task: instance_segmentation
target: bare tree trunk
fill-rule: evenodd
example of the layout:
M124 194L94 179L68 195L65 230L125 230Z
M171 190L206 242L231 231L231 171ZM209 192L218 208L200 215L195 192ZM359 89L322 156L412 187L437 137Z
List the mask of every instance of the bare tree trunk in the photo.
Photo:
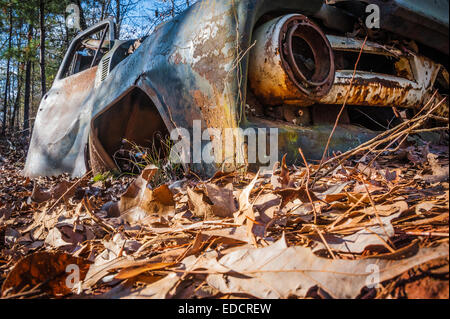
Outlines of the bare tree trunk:
M21 78L21 74L20 71L22 67L23 63L18 63L17 73L18 81L17 92L15 100L13 107L12 114L10 121L10 127L12 132L16 131L15 130L15 124L18 111L19 108L23 82Z
M30 105L30 115L36 114L35 99L35 95L36 83L35 78L36 74L35 69L35 64L36 63L32 62L31 67L31 86Z
M25 76L25 86L24 107L24 120L23 127L24 131L26 131L25 134L28 135L28 131L25 130L29 130L29 116L30 104L31 84L31 61L27 61L26 63Z
M23 70L23 62L21 62L17 61L17 88L16 93L15 100L12 106L11 107L10 124L10 128L11 132L14 132L15 130L16 125L15 124L19 106L20 105L20 101L23 82L22 79L22 74L21 70ZM22 48L22 38L20 37L20 33L18 33L17 46L18 51L21 52ZM23 19L19 20L19 25L23 24Z
M7 122L7 118L8 102L9 97L8 95L10 87L10 70L11 58L9 55L8 57L6 69L6 79L4 95L4 104L2 130L2 135L4 135L6 131ZM12 8L10 8L9 13L9 29L8 48L8 52L9 54L12 46L12 9Z
M31 82L31 72L32 64L30 58L28 57L26 62L25 71L25 80L24 103L24 113L23 130L25 131L25 135L29 134L28 130L29 128L29 116L30 104ZM31 43L33 31L33 27L30 23L28 30L28 48L32 47L31 46Z
M116 30L117 38L121 37L120 36L121 24L121 11L120 13L121 6L121 2L120 0L116 0L116 18L115 16L116 22Z
M101 10L101 14L100 21L104 20L106 17L106 15L108 11L108 7L110 6L111 0L103 0L102 3Z
M64 22L65 38L65 43L66 47L65 50L66 52L70 44L70 31L68 27L67 23ZM64 16L64 20L65 22L67 18L67 14L65 11Z
M47 92L46 87L46 76L45 53L45 40L46 36L45 23L45 0L40 0L39 12L40 16L39 21L40 19L40 60L39 60L41 75L41 98L43 98Z
M107 1L103 0L101 2L101 9L100 20L101 22L104 18L106 9L106 2Z

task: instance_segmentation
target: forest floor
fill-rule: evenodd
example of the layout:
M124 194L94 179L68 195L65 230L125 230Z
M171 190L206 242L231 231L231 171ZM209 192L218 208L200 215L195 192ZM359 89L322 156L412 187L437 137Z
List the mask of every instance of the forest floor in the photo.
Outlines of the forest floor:
M288 167L283 163L271 174L263 175L252 173L219 173L206 181L191 175L155 186L151 183L159 169L150 165L137 177L92 176L88 174L79 180L66 177L30 179L22 176L27 147L26 139L8 137L0 141L0 282L2 298L312 298L449 298L449 267L448 252L449 230L448 136L440 143L429 143L412 134L394 149L345 157L326 174L322 168L312 164Z

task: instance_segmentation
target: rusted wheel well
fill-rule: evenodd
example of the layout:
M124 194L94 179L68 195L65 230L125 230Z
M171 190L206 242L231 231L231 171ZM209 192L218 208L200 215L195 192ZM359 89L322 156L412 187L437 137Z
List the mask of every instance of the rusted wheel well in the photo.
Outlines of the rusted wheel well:
M118 150L130 147L129 143L123 141L129 141L143 147L153 148L153 146L157 149L161 148L161 139L169 135L167 128L159 113L157 108L150 98L143 90L138 87L134 87L95 116L91 123L91 127L89 139L89 163L93 171L96 173L117 169L117 163L114 159L114 155Z

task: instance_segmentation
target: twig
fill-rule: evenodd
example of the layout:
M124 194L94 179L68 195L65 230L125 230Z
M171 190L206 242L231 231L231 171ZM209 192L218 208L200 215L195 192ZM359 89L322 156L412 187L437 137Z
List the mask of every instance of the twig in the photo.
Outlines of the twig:
M382 241L387 249L392 253L395 253L396 252L382 237L378 234L369 228L365 228L365 230L370 232ZM384 230L384 227L383 228Z
M99 217L94 214L92 207L88 198L86 196L82 201L83 205L88 213L94 221L106 231L109 233L114 233L115 231L115 229L111 226L103 222Z
M380 225L380 226L388 239L388 240L393 247L393 243L390 241L389 236L380 217L374 201L365 183L362 179L359 180L362 182L366 192L369 198L369 200L374 211L376 218ZM389 247L388 249L392 252L394 252L396 251Z
M26 291L23 291L23 290L16 294L3 297L1 298L6 299L15 299L23 297L27 297L42 293L42 292L41 288L48 283L51 279L48 279L40 283L31 289Z
M314 202L313 201L309 191L309 186L310 172L310 168L303 153L301 148L298 148L299 152L303 160L306 167L307 173L306 185L305 187L308 198L312 206L314 214L314 224L318 223L317 222L317 213Z
M315 229L322 241L326 247L328 251L333 259L336 259L336 257L329 246L322 233L317 226L314 226Z
M442 131L449 130L449 129L448 125L447 127L438 127L425 129L421 129L412 131L412 133L418 133L427 132Z
M435 120L448 123L449 122L449 118L445 117L438 116L434 115L430 115L431 120L432 119L436 119Z
M48 213L50 213L65 196L76 187L89 176L92 172L92 170L91 170L84 175L70 187L68 188L66 192L57 199L53 205L49 208Z
M431 232L411 232L407 231L409 232L405 232L403 233L407 235L418 236L430 236L445 237L449 237L449 233Z
M356 203L343 214L339 217L329 226L328 226L330 230L333 230L338 223L342 221L345 217L355 209L366 199L367 199L367 194L364 194Z
M425 114L421 116L417 116L428 106L430 102L419 111L417 115L410 120L401 124L390 130L384 132L367 142L362 144L356 148L330 159L322 164L318 169L315 174L319 174L320 169L337 160L347 160L351 157L365 151L373 152L380 145L400 138L405 135L410 134L417 129L422 126L425 121L429 119L429 115L437 109L447 98L443 98L437 105L433 107ZM323 174L316 176L312 183L313 186L317 181L326 176L338 166L334 165Z
M346 159L359 153L365 150L370 150L374 145L376 143L382 139L380 143L381 144L388 140L392 134L400 132L409 124L415 122L420 119L419 115L429 106L437 92L437 90L431 98L423 108L410 120L402 123L397 126L378 135L372 139L360 145L356 148L348 151L338 156L336 156L323 163L322 167L336 160L341 159ZM433 110L439 106L445 99L439 103ZM313 185L318 179L317 177L313 182ZM317 172L320 172L321 167L318 168ZM325 176L330 172L328 171L324 176Z
M366 36L360 50L359 55L354 67L352 78L345 97L344 102L337 117L333 128L330 134L325 148L323 154L318 171L321 167L323 163L330 144L335 131L337 127L342 114L345 109L350 93L351 90L353 86L354 79L356 75L357 68L364 48L367 40L368 39L368 35L366 35Z

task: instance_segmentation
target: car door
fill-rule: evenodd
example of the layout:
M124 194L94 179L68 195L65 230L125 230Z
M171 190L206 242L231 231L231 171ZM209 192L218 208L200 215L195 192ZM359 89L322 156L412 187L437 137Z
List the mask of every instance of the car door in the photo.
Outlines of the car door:
M30 176L51 175L57 175L71 170L66 167L77 153L73 147L78 147L75 143L79 134L80 128L79 118L85 102L93 92L94 88L98 65L103 55L111 49L115 40L115 25L112 19L108 19L79 34L72 42L61 65L52 87L42 100L35 120L29 153L34 155L28 157L25 168L25 174Z

